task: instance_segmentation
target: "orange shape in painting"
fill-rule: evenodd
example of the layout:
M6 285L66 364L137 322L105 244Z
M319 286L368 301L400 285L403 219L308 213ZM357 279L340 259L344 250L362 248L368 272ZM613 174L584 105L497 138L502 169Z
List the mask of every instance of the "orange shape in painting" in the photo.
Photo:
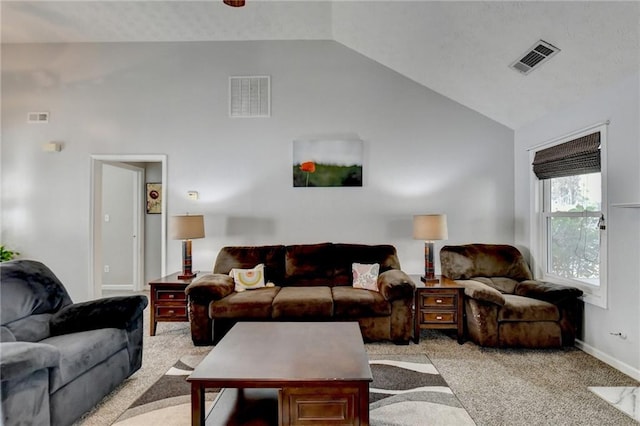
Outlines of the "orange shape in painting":
M300 170L306 172L310 173L314 173L316 169L316 166L314 162L312 161L306 161L308 162L303 162L300 166Z

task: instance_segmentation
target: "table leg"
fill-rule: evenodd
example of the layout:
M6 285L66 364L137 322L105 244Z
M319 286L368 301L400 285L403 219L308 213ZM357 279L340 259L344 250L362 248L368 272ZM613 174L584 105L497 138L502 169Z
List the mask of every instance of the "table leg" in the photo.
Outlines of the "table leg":
M204 388L200 384L196 383L191 383L191 402L192 422L192 426L204 426L205 424L204 395L205 396Z
M457 341L460 345L464 343L464 327L465 323L464 312L464 290L460 289L458 292L457 318Z
M369 382L359 386L360 388L359 393L359 397L360 426L369 426Z
M151 305L149 311L149 316L151 320L151 323L149 329L149 335L151 336L155 336L156 334L156 325L159 325L156 321L156 292L154 288L151 288Z
M418 318L419 312L418 302L419 298L419 292L416 292L414 298L413 316L414 326L414 338L413 340L415 344L419 344L420 336L420 319Z

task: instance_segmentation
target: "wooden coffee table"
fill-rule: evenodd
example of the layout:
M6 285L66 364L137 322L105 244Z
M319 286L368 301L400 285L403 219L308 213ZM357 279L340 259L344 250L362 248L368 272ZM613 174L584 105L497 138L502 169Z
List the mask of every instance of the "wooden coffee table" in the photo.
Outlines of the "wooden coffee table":
M223 387L206 419L206 425L290 425L297 424L330 426L335 425L358 425L365 426L369 424L369 383L373 380L368 358L357 322L242 322L235 325L195 369L187 380L191 383L192 425L205 425L204 392L206 388Z

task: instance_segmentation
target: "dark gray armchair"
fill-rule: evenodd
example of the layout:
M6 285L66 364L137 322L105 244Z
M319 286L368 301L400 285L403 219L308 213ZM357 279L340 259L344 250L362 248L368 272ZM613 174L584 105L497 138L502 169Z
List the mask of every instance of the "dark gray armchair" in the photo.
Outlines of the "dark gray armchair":
M142 360L143 312L148 302L145 296L114 297L73 304L65 288L49 268L39 262L27 260L16 260L0 264L0 364L2 424L6 426L19 425L70 425L128 377L140 368Z

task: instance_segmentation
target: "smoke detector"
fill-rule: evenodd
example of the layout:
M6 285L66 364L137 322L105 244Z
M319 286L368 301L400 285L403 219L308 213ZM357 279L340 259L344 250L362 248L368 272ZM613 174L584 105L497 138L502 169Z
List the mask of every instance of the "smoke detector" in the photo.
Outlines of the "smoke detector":
M560 49L542 40L539 40L518 59L511 64L509 67L525 75L538 68L556 54L560 51Z

